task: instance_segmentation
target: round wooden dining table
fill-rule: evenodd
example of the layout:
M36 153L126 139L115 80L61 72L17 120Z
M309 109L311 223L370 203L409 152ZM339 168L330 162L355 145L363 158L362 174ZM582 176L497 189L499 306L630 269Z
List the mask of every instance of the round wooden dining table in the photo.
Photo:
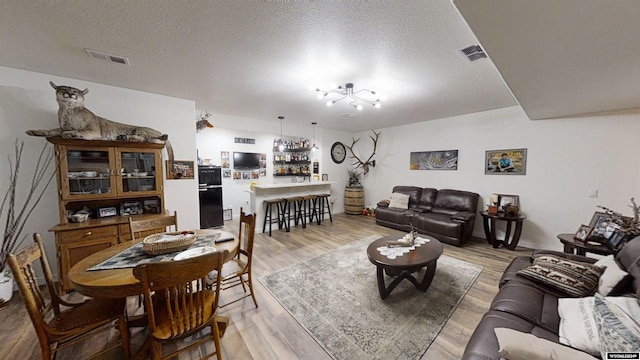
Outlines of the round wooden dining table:
M92 267L116 255L134 245L134 242L126 242L97 252L81 260L70 269L68 275L71 282L75 290L84 295L97 298L124 298L130 296L135 296L143 293L143 289L142 284L133 276L133 268L126 268L99 270L87 270ZM231 260L236 253L240 241L234 236L234 240L217 243L213 245L217 251L229 250L229 254L225 262ZM195 230L196 236L209 234L222 233L227 235L232 234L226 231L211 229L201 229Z

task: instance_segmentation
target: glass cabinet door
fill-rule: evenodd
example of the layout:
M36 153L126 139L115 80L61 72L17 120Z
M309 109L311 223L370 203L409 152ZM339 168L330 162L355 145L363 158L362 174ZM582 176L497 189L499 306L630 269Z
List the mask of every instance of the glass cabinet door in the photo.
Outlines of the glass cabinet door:
M121 179L120 190L122 193L141 192L153 192L158 191L156 178L158 168L162 171L159 160L156 155L158 153L135 150L130 150L128 149L115 152L119 162Z
M110 151L106 148L93 148L89 150L80 148L65 148L66 162L66 171L67 195L71 197L91 195L93 197L103 194L106 196L112 194L115 190L112 184L112 172L110 164ZM62 179L66 179L63 173Z

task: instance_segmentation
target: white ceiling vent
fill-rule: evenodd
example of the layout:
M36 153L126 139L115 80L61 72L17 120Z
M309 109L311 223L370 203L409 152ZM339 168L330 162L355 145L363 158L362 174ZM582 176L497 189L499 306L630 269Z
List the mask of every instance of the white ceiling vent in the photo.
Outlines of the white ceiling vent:
M128 65L130 65L129 59L125 57L114 55L99 51L95 50L87 49L85 49L88 54L92 57L96 59L103 60L119 64Z
M478 45L472 45L465 48L461 49L458 50L459 53L469 61L473 61L484 58L487 58L487 56L483 49Z

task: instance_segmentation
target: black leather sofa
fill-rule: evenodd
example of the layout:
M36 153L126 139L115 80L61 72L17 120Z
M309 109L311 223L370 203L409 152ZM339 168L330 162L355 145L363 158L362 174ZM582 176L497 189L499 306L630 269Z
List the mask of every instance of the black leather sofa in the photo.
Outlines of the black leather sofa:
M478 194L465 191L446 189L439 190L432 188L424 188L412 186L394 186L393 192L409 195L408 209L402 209L390 207L387 201L380 201L375 211L376 224L404 231L410 231L410 220L417 232L432 236L443 242L458 246L462 245L470 238L474 225L479 198Z
M508 328L527 333L559 343L559 337L560 317L558 313L558 298L569 296L551 288L516 275L517 271L532 265L534 257L544 254L551 254L574 260L595 263L597 259L545 250L535 250L532 256L521 256L514 259L504 272L499 283L499 290L490 307L474 331L467 345L462 360L500 360L498 341L494 332L494 328ZM616 259L620 267L632 276L625 281L627 287L619 292L637 297L640 286L640 238L635 238L625 245L623 249L617 254Z

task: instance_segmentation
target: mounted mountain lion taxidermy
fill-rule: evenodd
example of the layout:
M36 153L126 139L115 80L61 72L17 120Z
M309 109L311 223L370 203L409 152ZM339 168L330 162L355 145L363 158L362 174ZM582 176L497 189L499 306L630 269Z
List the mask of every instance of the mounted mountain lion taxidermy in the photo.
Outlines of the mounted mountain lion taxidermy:
M120 123L103 118L94 114L84 106L84 96L88 93L89 89L81 90L67 86L57 86L54 82L49 83L56 91L56 99L59 106L58 113L59 128L47 130L27 130L26 135L47 137L56 136L69 139L119 141L160 143L165 145L170 163L173 164L174 157L172 147L168 139L168 135L150 128Z

